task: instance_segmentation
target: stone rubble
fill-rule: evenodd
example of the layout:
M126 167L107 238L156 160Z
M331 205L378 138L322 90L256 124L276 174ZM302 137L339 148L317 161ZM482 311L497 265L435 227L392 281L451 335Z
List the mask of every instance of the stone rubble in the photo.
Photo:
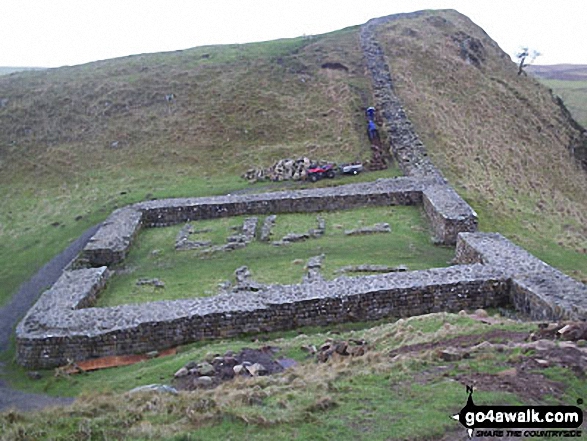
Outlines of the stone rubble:
M345 230L343 234L351 236L354 235L360 235L380 233L391 233L391 226L387 223L377 223L376 225L358 228L357 229Z
M346 266L341 268L336 271L338 273L349 273L347 272L356 273L366 272L369 273L383 273L400 272L404 272L408 271L408 267L404 265L394 266L394 267L383 265L370 265L366 264L364 265L356 265Z
M210 241L193 241L189 240L191 234L197 234L192 224L187 223L180 231L176 237L175 246L175 250L192 250L210 246L212 242Z

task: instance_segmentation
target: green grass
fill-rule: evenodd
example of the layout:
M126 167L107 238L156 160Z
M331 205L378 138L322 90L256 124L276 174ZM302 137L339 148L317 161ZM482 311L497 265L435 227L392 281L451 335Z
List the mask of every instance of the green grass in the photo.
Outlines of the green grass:
M448 417L459 411L466 402L466 388L453 380L453 374L471 372L496 372L509 354L498 354L494 357L480 357L459 362L457 370L446 370L447 376L429 374L444 364L433 353L422 354L416 353L408 360L392 361L386 354L390 350L412 342L431 342L465 334L490 332L496 328L529 332L535 325L513 321L491 327L456 314L431 314L390 323L356 323L327 328L310 328L266 335L262 342L252 343L244 338L188 345L176 356L146 361L134 366L117 368L68 377L53 377L51 371L43 372L43 379L31 383L19 367L11 373L30 390L82 396L72 408L33 414L12 413L0 415L0 425L8 439L16 439L19 432L38 439L55 439L84 435L90 428L94 437L125 437L129 439L304 439L326 439L336 436L341 439L414 439L439 436L462 428ZM259 347L263 344L282 348L281 354L299 360L298 367L283 374L226 384L216 390L185 393L179 395L123 396L117 394L141 384L169 383L175 371L187 362L230 350L237 351L244 347ZM364 338L369 342L369 352L363 357L318 364L308 358L301 346L322 344L329 336L339 339ZM526 404L513 394L484 391L478 391L475 400L477 404ZM554 369L552 377L575 388L570 394L581 392L585 382Z
M169 300L212 295L218 293L218 283L228 280L234 282L233 274L236 268L247 265L255 280L262 283L292 284L301 282L304 274L304 265L310 257L322 254L326 256L322 273L327 280L337 276L336 270L348 265L373 264L394 266L405 265L412 270L447 266L454 255L453 248L433 246L430 239L431 233L422 212L418 207L376 207L334 212L324 212L317 214L296 214L278 215L271 240L277 240L289 233L303 233L317 226L316 215L321 216L326 222L326 233L322 237L279 247L255 241L243 249L203 256L199 250L180 251L174 250L175 238L183 225L165 228L149 229L141 232L127 258L120 269L123 273L112 278L106 290L100 296L97 306L114 306L119 304L143 302L164 299ZM226 243L226 237L234 233L233 227L240 227L245 216L214 220L193 222L194 229L211 231L191 236L191 240L211 240L214 246ZM355 236L345 236L344 230L373 225L380 222L388 222L392 229L392 233ZM136 286L136 280L158 278L166 284L164 290L148 285ZM259 215L258 229L265 218Z
M577 121L583 126L587 126L587 80L582 81L557 80L540 78L539 81L552 89L554 93L562 98L566 106Z

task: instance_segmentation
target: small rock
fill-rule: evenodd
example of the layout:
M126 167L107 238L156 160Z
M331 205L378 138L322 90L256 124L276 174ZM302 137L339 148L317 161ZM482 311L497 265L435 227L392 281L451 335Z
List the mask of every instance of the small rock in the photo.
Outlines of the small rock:
M212 386L213 382L212 378L209 376L200 376L194 380L194 385L198 387L207 387Z
M245 367L242 365L238 364L233 367L233 371L235 375L240 375L245 372Z
M182 367L174 374L174 378L180 378L188 375L190 371L189 370L189 369L185 367Z
M462 355L459 353L453 348L448 348L443 350L442 350L439 355L442 360L450 362L462 360Z
M197 368L199 375L203 376L207 376L214 375L215 373L215 369L213 365L207 362L203 362L199 364Z
M197 368L198 365L197 362L193 361L189 361L185 366L185 368L189 370Z
M338 343L337 343L335 347L335 352L339 354L340 355L349 355L349 353L347 351L348 346L347 342L343 341Z
M145 354L148 359L153 359L158 357L160 355L158 351L151 351Z
M473 313L479 317L486 318L488 317L488 313L483 309L478 309Z
M540 359L535 359L535 362L541 367L549 367L550 365L549 361L548 360Z
M260 376L267 375L268 372L266 368L262 364L258 363L254 363L253 365L249 366L247 366L247 369L250 374L254 376Z
M27 377L30 379L34 380L38 380L42 379L42 376L39 372L35 371L29 371L31 372L27 372Z

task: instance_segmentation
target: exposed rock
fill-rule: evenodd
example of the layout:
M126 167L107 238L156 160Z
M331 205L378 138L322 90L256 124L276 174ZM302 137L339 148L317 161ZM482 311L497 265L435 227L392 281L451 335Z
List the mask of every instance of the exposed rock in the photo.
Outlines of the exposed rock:
M146 392L169 393L176 395L178 394L178 390L173 387L167 385L157 384L147 385L138 387L131 390L127 393L132 394Z
M189 373L189 369L184 366L174 373L174 378L180 378L188 375Z
M270 240L271 233L276 221L276 215L271 215L266 217L262 227L261 232L260 241L267 242Z
M349 230L345 230L345 235L360 235L364 234L385 233L391 233L391 228L388 223L379 223L369 227L363 227L356 229Z
M267 375L268 372L266 367L259 363L255 363L250 366L246 367L247 371L253 376L260 376Z
M210 376L214 375L215 371L215 369L213 365L207 362L203 362L198 365L197 370L198 374L201 376Z
M461 360L464 356L454 348L447 348L445 349L440 351L439 356L443 361L452 362Z
M201 376L194 379L194 386L199 387L209 387L213 386L213 381L211 377L209 376Z
M159 279L158 278L154 278L152 279L141 279L137 280L136 285L138 286L151 285L155 287L156 288L163 288L165 287L165 283Z

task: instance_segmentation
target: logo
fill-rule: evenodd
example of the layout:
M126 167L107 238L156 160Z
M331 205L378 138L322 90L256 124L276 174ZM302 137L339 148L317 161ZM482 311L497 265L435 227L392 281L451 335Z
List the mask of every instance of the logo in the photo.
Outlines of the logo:
M468 397L466 404L459 413L451 417L458 421L467 429L469 437L475 436L480 437L488 436L497 437L507 436L512 437L581 437L581 430L568 430L579 428L583 421L583 412L578 406L509 406L489 405L477 406L473 401L473 386L466 386ZM582 403L582 399L577 402Z

